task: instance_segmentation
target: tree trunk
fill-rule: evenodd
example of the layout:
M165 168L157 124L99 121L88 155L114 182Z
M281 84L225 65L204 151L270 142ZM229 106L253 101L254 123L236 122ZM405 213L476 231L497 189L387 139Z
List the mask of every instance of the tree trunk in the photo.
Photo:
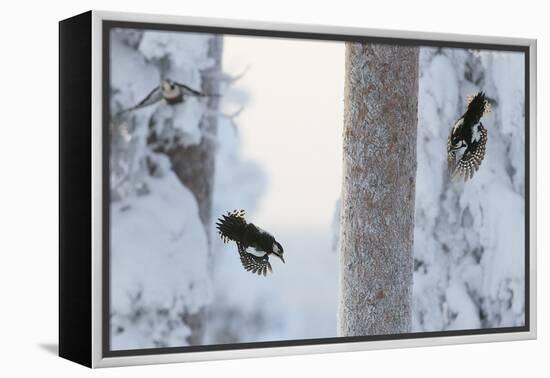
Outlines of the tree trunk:
M198 205L200 218L206 229L208 238L210 239L210 227L213 184L215 165L215 139L217 132L217 116L220 101L218 97L207 97L207 103L208 111L201 121L202 141L197 145L192 145L188 147L179 146L168 152L174 171L182 183L195 195ZM208 69L202 72L202 93L213 94L220 94L220 84L223 44L222 36L215 34L209 42L208 56L214 60L214 65Z
M171 161L172 167L179 179L194 195L198 205L200 218L204 226L208 241L209 251L211 247L210 232L214 180L217 126L217 117L220 102L219 97L207 97L207 114L202 118L200 126L203 138L199 144L186 147L180 145L167 153ZM223 41L221 35L214 35L209 42L208 55L215 63L209 69L202 71L202 92L209 94L219 94L222 61ZM191 345L200 345L204 336L206 316L206 307L195 313L186 313L182 314L183 321L191 328L191 334L186 341Z
M392 45L347 43L346 49L345 115L343 139L343 186L341 224L340 283L340 301L338 319L338 331L340 336L354 336L401 333L410 332L411 322L416 160L417 110L418 84L418 47Z

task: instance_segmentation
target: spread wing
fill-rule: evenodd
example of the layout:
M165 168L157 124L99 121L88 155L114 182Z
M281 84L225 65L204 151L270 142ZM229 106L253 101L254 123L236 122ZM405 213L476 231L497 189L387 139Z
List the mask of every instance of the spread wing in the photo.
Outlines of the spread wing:
M474 174L479 168L484 158L485 154L487 139L488 141L487 131L481 123L479 123L478 128L480 135L479 140L471 143L466 149L461 158L457 161L452 170L452 177L464 176L465 181L472 178ZM455 152L451 151L448 156L448 159L450 163L452 153L453 163L456 157Z
M184 95L191 96L197 96L202 97L206 96L206 95L199 91L188 86L187 85L176 82L173 83L178 86L179 86L184 94Z
M260 257L254 255L246 252L246 247L241 244L242 243L237 243L239 253L241 262L244 269L253 273L257 273L258 275L262 275L266 276L268 270L270 273L272 270L271 264L269 262L267 255Z
M148 95L137 104L132 107L129 108L122 111L123 112L127 112L131 111L151 105L162 100L162 93L160 89L160 87L157 87L151 91Z
M184 95L188 96L207 97L218 97L221 95L217 94L205 94L184 84L178 83L179 82L175 82L173 83L180 87Z

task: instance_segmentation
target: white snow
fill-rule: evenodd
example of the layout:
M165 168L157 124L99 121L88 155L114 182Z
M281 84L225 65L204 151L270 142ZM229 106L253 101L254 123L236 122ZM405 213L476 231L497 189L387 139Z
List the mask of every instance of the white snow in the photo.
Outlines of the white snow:
M180 72L189 72L195 79L187 81L191 86L200 88L200 75L199 70L209 68L214 64L213 60L208 57L208 45L211 35L203 33L188 33L161 31L147 31L144 34L138 49L147 60L159 60L168 59L173 66ZM178 76L178 81L181 80Z
M165 177L147 179L146 184L152 194L113 203L111 207L111 221L113 225L111 235L111 296L112 314L111 321L113 349L142 348L158 346L176 346L185 344L185 337L190 333L180 317L186 312L191 314L197 312L201 306L208 302L209 288L207 269L207 257L208 253L206 234L198 216L198 209L193 194L183 186L172 172L167 172ZM128 337L127 332L116 332L120 327L133 333L134 337Z
M177 135L182 146L200 143L202 136L199 124L206 110L200 100L193 98L183 104L169 106L163 101L129 113L119 113L137 104L153 89L159 86L162 76L200 89L200 71L213 63L206 56L210 37L206 35L156 32L116 29L111 34L111 111L113 115L111 127L111 287L111 346L112 350L186 345L191 332L185 320L188 315L193 315L211 301L211 291L208 264L209 250L207 232L200 220L195 197L176 177L166 156L153 153L146 145L146 138L152 120L159 137L171 140ZM154 177L149 174L146 163L147 158L158 166Z
M517 53L495 52L473 52L460 49L444 49L422 48L421 53L421 68L417 154L415 252L413 331L421 331L516 326L524 324L524 139L524 92L523 56ZM449 180L446 163L446 141L451 127L465 109L467 96L475 94L482 89L493 101L492 112L484 116L482 121L488 132L487 154L479 170L468 183Z
M178 143L185 147L200 144L203 135L199 127L203 116L206 111L205 107L197 98L191 97L183 103L173 105L169 105L165 103L160 103L157 107L152 117L154 121L157 134L160 138L173 140L175 136L179 137Z

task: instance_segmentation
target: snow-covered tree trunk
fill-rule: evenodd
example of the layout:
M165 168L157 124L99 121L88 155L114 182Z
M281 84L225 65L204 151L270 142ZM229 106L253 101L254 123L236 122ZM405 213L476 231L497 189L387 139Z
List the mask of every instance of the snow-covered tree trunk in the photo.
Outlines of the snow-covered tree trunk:
M164 79L173 80L208 93L219 93L222 45L220 37L208 34L118 29L111 33L111 91L112 137L111 156L111 296L111 348L120 349L167 347L202 344L206 318L205 309L211 301L209 264L211 247L208 238L211 229L209 219L212 203L212 187L214 179L214 142L217 130L218 98L188 97L182 103L172 104L163 101L129 112L120 112L137 104ZM185 170L192 166L195 170L191 173ZM180 150L187 152L182 156L178 155Z
M417 47L391 45L348 43L346 47L345 114L343 138L343 182L341 211L340 296L338 319L338 331L340 336L349 336L398 333L409 332L411 326L413 261L413 242L415 202L416 148L418 90L418 70L419 52Z
M219 107L220 100L218 96L207 97L206 103L207 109L199 125L202 137L200 143L187 146L179 144L173 149L167 151L173 170L179 179L195 196L199 210L199 215L205 229L209 247L208 253L211 257L211 249L210 232L214 179L215 171L216 141ZM212 59L214 63L208 68L201 72L202 92L208 94L219 94L222 63L223 40L221 35L213 35L208 42L208 58ZM182 314L183 320L189 327L191 332L187 339L190 345L200 345L204 336L206 317L206 307L202 307L198 312Z
M202 118L200 126L202 139L199 144L187 146L179 145L174 149L168 152L174 171L183 184L195 195L199 208L200 217L207 230L207 238L211 237L209 232L211 217L213 183L215 167L215 144L217 128L220 97L214 96L207 99L207 114ZM214 61L213 65L207 69L202 71L201 77L203 94L219 94L222 63L223 40L221 35L215 35L209 40L208 57Z

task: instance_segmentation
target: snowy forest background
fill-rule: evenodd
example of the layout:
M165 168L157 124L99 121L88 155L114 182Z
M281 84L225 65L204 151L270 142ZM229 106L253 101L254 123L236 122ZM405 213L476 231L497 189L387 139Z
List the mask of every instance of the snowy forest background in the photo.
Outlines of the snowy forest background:
M124 29L113 29L110 37L111 175L111 302L110 325L112 350L159 347L335 337L338 296L338 252L339 198L341 153L337 137L342 133L341 113L323 104L325 96L333 106L343 107L343 43L304 41L231 37L216 46L222 54L222 70L217 73L212 52L213 35ZM524 59L519 53L424 47L420 51L415 233L414 237L413 332L515 326L524 325L524 162ZM295 46L305 54L327 45L324 63L309 67L312 75L292 73L292 58L280 56L291 63L287 66L273 62L272 77L295 85L287 89L293 102L292 92L302 92L313 112L305 105L295 124L261 128L257 118L247 117L247 112L260 114L257 89L248 84L258 73L269 74L251 63L262 45L268 50L271 43ZM467 183L448 181L446 143L451 124L464 112L467 96L483 89L492 101L492 112L484 117L489 133L488 151L479 172ZM265 278L243 271L234 245L224 245L215 234L214 221L221 214L236 208L246 208L247 218L273 233L285 248L286 265L274 262L274 273ZM174 173L171 157L147 142L152 127L163 137L164 148L194 148L209 140L215 163L211 185L212 213L207 223L194 194ZM143 99L163 78L169 78L201 90L206 81L215 81L222 96L220 108L213 111L210 100L195 98L174 106L159 103L133 112L120 113ZM281 180L257 152L269 149L271 143L280 153L280 159L303 159L301 176L288 167L292 180ZM239 64L225 64L233 45L230 39L240 38L241 47L250 41L249 55L240 54ZM263 118L276 118L289 109L281 108L283 98L274 97L268 105L273 113L260 112ZM216 124L215 132L204 126L205 118ZM318 140L314 134L324 120L330 127L320 129ZM312 168L317 160L333 163ZM342 60L341 64L329 64L328 59ZM285 200L294 192L297 198Z

